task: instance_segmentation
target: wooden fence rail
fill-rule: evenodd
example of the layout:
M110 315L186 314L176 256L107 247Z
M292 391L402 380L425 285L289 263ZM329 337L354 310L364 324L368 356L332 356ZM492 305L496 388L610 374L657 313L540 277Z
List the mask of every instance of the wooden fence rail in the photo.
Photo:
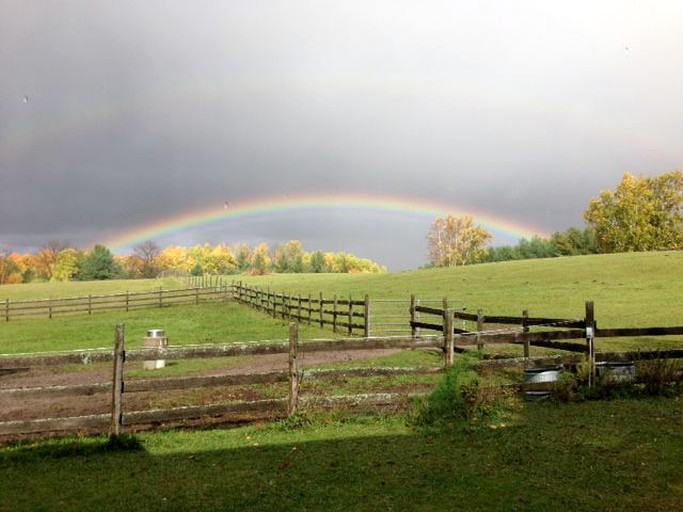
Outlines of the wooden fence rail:
M0 400L51 399L61 397L80 397L106 393L111 394L111 412L107 414L95 414L73 417L55 417L6 421L0 422L0 436L60 431L72 432L84 429L118 436L125 427L152 422L169 422L221 415L266 413L274 417L281 417L294 412L299 402L298 393L301 379L310 380L336 378L385 376L428 373L442 370L433 368L362 368L339 370L302 370L299 357L302 350L306 353L325 351L368 350L380 348L396 348L439 347L441 343L438 336L415 339L411 337L349 338L334 340L314 340L303 342L298 341L298 329L291 329L289 340L260 343L254 342L220 345L205 345L125 350L124 331L123 325L117 325L114 350L76 351L65 353L42 354L0 355L0 369L98 363L112 363L112 381L62 386L36 387L0 388ZM131 362L155 360L173 360L289 353L290 370L233 375L197 376L142 379L125 379L124 367ZM125 394L142 392L161 392L208 387L276 383L290 381L290 394L287 398L242 402L221 403L147 410L127 410L125 406ZM319 398L302 400L306 406L315 407L345 402L357 405L361 403L382 404L392 399L385 394L329 399Z
M350 336L358 334L364 337L369 337L369 316L370 301L369 296L365 295L363 300L357 300L352 297L342 298L335 295L331 298L323 296L322 292L316 295L296 295L277 293L255 287L246 286L240 282L232 284L233 297L240 302L272 316L286 320L299 322L308 325L317 325L321 328L330 327L334 333Z
M683 334L683 326L659 327L598 329L595 318L593 301L585 302L585 317L581 319L530 317L525 310L520 317L495 315L485 315L481 309L476 315L449 308L445 298L443 308L421 306L413 296L411 300L411 326L414 332L418 329L423 329L442 332L448 358L455 346L476 346L480 348L487 344L511 343L524 345L524 357L529 358L530 346L545 347L587 354L595 363L595 339L611 337L666 336ZM454 319L476 322L476 329L471 331L454 327ZM439 317L439 321L424 321L420 314ZM675 358L680 351L674 350L667 352ZM580 344L571 340L584 340ZM486 324L494 326L486 330ZM532 331L531 328L542 329ZM514 328L500 326L514 326ZM451 344L451 349L446 348Z
M159 308L173 305L190 304L218 300L225 300L232 297L232 291L230 285L222 284L215 286L164 290L160 288L154 291L142 292L131 292L103 295L92 295L75 297L43 299L39 300L14 300L6 299L0 303L0 311L5 321L23 317L46 317L51 319L55 316L81 314L90 314L103 311L127 311L144 308Z

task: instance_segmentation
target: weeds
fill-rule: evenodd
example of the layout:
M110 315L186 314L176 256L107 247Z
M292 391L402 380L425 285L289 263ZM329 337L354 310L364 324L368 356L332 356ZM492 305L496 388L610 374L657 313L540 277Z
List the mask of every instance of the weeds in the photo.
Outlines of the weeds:
M645 393L649 396L667 396L674 395L681 390L683 379L683 366L679 360L659 358L640 362L638 366L638 377L637 381L644 386Z
M662 396L675 396L683 391L683 380L681 374L682 366L680 361L673 359L656 358L651 360L640 361L637 366L636 379L608 368L603 368L596 376L592 386L589 386L589 376L592 370L590 362L587 361L578 365L575 372L563 372L553 389L553 397L559 401L607 400L622 398L636 398Z
M470 429L475 428L486 422L496 422L508 416L515 405L516 400L516 394L508 388L500 386L485 386L473 369L473 361L469 358L461 358L445 375L435 390L427 397L418 402L413 418L413 422L416 426L431 427L455 426Z

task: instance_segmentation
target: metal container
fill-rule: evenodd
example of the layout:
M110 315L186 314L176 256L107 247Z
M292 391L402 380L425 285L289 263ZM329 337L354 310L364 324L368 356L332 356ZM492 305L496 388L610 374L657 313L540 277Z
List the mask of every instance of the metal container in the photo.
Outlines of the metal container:
M629 362L600 362L596 363L596 374L603 382L612 383L625 383L635 381L636 373L634 361Z
M534 401L546 399L552 394L552 385L557 382L563 369L562 365L556 365L554 366L539 367L533 368L528 368L524 370L524 382L526 388L535 388L525 390L525 399L528 401Z
M161 329L149 329L147 332L147 337L143 339L143 348L153 348L162 349L168 346L168 340L165 333L165 330ZM160 360L151 360L143 361L143 369L159 369L165 367L165 360L158 359Z

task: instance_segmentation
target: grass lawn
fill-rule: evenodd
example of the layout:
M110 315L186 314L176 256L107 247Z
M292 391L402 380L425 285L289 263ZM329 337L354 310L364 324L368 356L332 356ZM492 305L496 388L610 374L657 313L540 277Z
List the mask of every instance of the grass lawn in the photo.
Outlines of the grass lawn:
M88 281L56 282L42 282L26 284L20 284L0 285L0 301L7 299L12 301L72 297L82 297L90 295L102 295L132 292L144 292L156 290L160 288L167 289L176 289L189 287L180 279L170 278L162 279L142 279L120 280Z
M476 429L427 430L412 426L410 415L355 417L347 410L299 416L287 421L228 429L143 433L131 439L142 447L136 451L109 451L106 437L34 441L0 446L0 511L155 510L369 510L565 510L666 511L683 509L683 399L675 398L617 400L576 403L520 403L505 420ZM278 275L237 278L278 291L333 294L390 298L417 297L462 299L470 310L482 309L499 314L519 315L524 308L534 315L583 317L583 300L594 299L599 327L683 325L683 251L534 260L386 275ZM165 328L172 345L287 338L288 324L230 302L47 319L25 319L0 323L0 353L35 352L113 346L115 323L125 323L127 347L138 347L149 328ZM134 290L126 281L91 284L96 288L62 288L60 284L32 285L20 290L0 286L0 299L6 291L34 298ZM373 362L377 365L403 366L440 363L441 354L407 350ZM668 343L680 348L683 339L615 340L615 348L649 347ZM336 390L315 382L314 387L328 393L363 390L360 379L349 379ZM330 337L330 332L302 326L303 339ZM179 364L164 370L168 375L194 370ZM156 280L135 282L142 290L160 286Z
M367 292L371 298L408 298L413 293L418 298L450 298L453 304L464 303L470 312L483 309L484 313L520 316L524 309L528 309L531 316L552 316L583 318L585 300L595 301L596 317L602 327L631 327L653 325L683 325L683 251L664 252L635 253L581 256L484 264L446 269L442 268L391 274L359 274L351 275L329 274L241 276L235 278L249 284L295 294L324 292L326 296L336 293L343 297L352 294L360 299Z
M571 404L526 403L509 424L468 432L421 431L408 427L404 416L342 419L342 415L315 416L311 421L286 422L224 430L147 433L138 436L143 450L132 452L103 452L105 439L70 439L0 447L0 511L184 510L345 510L526 510L567 510L664 511L679 510L683 504L683 402L679 399L651 399Z
M122 322L125 326L127 348L140 348L148 329L158 328L166 330L170 345L181 345L263 340L286 340L289 334L289 323L263 314L233 302L213 302L196 305L143 309L126 312L104 312L91 315L13 320L9 322L0 322L0 353L42 352L94 348L114 348L115 325ZM330 332L302 325L299 332L303 339L332 337Z

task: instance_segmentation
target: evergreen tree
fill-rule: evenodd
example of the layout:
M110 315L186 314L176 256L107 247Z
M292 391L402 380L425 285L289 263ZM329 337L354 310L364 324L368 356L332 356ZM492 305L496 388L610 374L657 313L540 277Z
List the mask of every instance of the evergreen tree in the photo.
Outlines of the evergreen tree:
M116 261L110 250L104 246L100 245L96 245L83 259L79 270L75 277L79 281L96 280L104 280L121 278L123 274L123 269Z

